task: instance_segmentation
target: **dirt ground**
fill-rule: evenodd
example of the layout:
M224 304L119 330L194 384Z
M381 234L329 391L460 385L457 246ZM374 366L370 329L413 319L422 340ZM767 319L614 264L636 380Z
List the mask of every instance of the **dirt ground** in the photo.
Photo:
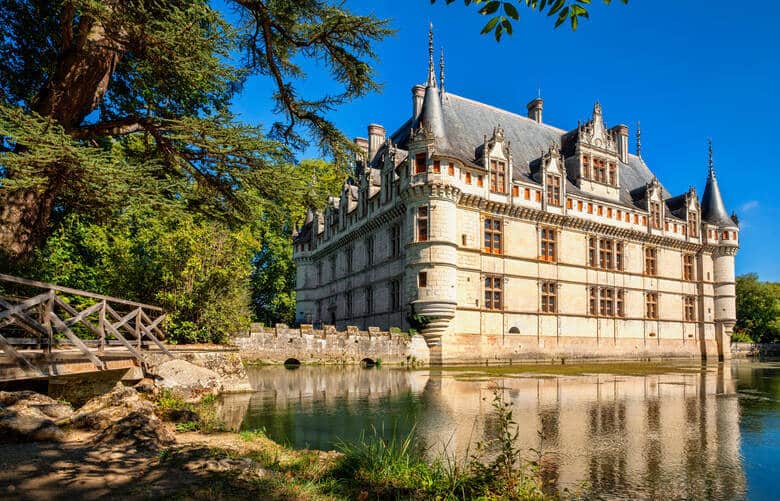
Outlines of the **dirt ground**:
M324 466L332 459L334 453L288 451L264 437L257 437L247 440L234 433L205 434L195 433L176 434L177 444L169 448L158 450L144 450L128 445L96 446L90 443L92 433L71 430L62 443L0 444L0 499L40 500L66 499L70 500L115 499L245 499L249 497L268 499L309 498L305 495L298 496L284 487L284 479L279 472L261 466L301 460L302 455Z

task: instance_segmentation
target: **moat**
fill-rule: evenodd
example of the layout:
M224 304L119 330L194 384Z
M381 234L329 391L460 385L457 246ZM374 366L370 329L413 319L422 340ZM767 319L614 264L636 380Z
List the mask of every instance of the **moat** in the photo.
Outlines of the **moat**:
M491 404L495 387L499 387L513 405L514 417L520 426L519 444L528 451L528 459L537 461L544 481L560 489L567 488L589 497L679 499L775 499L780 465L776 460L780 452L780 362L751 362L742 360L704 366L693 363L660 366L642 365L438 369L408 370L394 368L322 367L304 366L292 371L279 366L251 368L249 374L256 393L224 396L221 414L231 428L245 430L264 430L270 438L297 448L333 449L339 441L359 441L362 435L405 436L410 432L433 456L445 453L462 459L475 451L476 444L490 438L495 429Z

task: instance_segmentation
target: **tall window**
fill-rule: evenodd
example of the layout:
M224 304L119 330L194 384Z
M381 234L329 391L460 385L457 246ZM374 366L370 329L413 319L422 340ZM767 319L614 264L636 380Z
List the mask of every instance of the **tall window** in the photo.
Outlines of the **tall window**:
M493 192L502 193L506 193L506 166L505 162L496 160L490 160L490 190Z
M690 281L694 280L694 254L683 254L683 280Z
M488 310L501 310L503 302L502 299L502 278L497 275L487 275L484 281L484 295L485 299L484 308Z
M416 220L417 226L417 242L423 242L429 240L428 208L426 205L425 207L418 207L417 212L417 216Z
M591 178L591 166L590 157L586 156L583 156L583 176L586 180Z
M418 174L426 172L426 153L417 153L415 157L415 174Z
M396 224L391 227L390 231L391 245L391 258L394 258L400 256L400 244L401 228L399 224Z
M609 165L609 184L613 186L617 186L617 167L615 163L610 162Z
M549 228L541 228L541 239L540 260L551 262L556 262L557 258L557 235L556 230Z
M607 184L607 171L606 162L602 159L593 158L593 180L597 182L603 183Z
M541 284L541 311L544 313L555 313L557 310L557 286L556 282L546 281Z
M614 316L614 292L612 288L601 287L600 290L600 301L599 314L602 316Z
M391 301L391 305L392 311L400 311L401 298L400 297L401 292L400 280L395 279L390 282Z
M625 289L616 289L616 315L619 317L625 317Z
M561 177L549 174L546 176L547 183L546 187L547 191L547 204L555 206L561 206Z
M624 246L623 242L619 242L612 239L599 239L595 237L589 237L588 242L588 265L592 267L598 267L603 269L616 270L622 270L624 266Z
M588 237L588 263L590 267L596 267L598 263L597 258L597 237Z
M653 247L645 247L645 264L644 271L646 275L653 276L657 275L657 249Z
M345 250L346 263L347 273L351 273L353 270L353 254L354 254L352 245Z
M367 267L373 266L374 262L374 237L375 236L371 235L366 238L365 242L366 258L366 263Z
M502 250L502 222L498 219L486 218L484 221L484 251L488 253L501 254Z
M423 288L427 287L427 272L419 272L418 275L418 287Z
M614 269L614 241L607 239L600 239L600 267L603 269Z
M658 319L658 293L651 292L646 294L646 318L651 319Z
M373 289L371 285L365 288L365 310L367 314L373 313L374 307Z
M698 222L697 213L694 211L688 211L688 221L689 233L691 237L698 237Z
M686 296L684 299L684 317L685 321L696 321L696 300L695 296Z
M347 318L351 318L353 314L353 301L352 290L345 292L345 300L346 316Z
M597 287L589 287L589 313L592 315L598 315L598 306Z
M335 280L336 276L336 265L337 259L335 254L330 257L330 270L331 280Z
M440 174L441 172L441 165L439 160L434 160L433 165L433 172L437 174Z
M661 211L660 202L650 202L650 215L652 228L657 229L661 229Z

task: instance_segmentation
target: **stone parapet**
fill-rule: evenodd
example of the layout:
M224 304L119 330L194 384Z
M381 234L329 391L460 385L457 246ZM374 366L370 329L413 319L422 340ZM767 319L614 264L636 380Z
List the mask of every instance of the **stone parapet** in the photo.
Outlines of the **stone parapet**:
M326 325L317 330L311 325L305 324L298 328L293 328L280 324L272 328L254 324L248 336L235 337L233 342L245 360L266 363L283 363L292 359L304 364L359 364L367 359L374 363L380 361L385 364L427 364L429 355L427 347L422 337L418 335L411 336L406 333L383 331L375 327L370 327L364 331L355 326L347 326L346 330L338 331L334 326Z

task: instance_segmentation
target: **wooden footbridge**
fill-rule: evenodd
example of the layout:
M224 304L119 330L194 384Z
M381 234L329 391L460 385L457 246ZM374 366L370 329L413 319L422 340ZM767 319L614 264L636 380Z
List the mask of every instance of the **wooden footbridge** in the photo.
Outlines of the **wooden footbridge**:
M41 282L0 274L0 382L50 377L99 371L144 368L144 350L152 346L173 358L160 340L165 338L161 325L167 314L159 307Z

